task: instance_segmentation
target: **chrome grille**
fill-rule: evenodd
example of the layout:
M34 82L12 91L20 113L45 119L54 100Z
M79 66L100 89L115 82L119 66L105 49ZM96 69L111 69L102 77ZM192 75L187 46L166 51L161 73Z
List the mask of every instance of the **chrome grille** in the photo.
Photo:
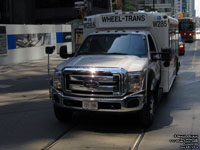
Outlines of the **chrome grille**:
M63 71L65 82L64 81L65 87L64 92L68 94L76 95L91 96L99 96L104 97L115 96L119 96L123 94L123 84L122 82L124 78L124 74L121 72L123 72L121 68L95 68L95 73L91 72L91 68L65 68Z

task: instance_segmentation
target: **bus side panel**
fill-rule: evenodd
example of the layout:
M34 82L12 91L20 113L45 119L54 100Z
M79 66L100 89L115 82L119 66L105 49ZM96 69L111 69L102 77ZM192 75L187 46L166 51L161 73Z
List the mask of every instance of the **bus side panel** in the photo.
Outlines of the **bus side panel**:
M165 93L169 92L169 68L167 67L163 67L161 71L162 77L161 84L160 82L160 87L163 88L163 92Z
M159 51L160 52L161 52L161 48L168 47L169 47L169 35L168 24L167 22L167 27L154 27L150 29L150 31L152 35L155 40L157 47Z
M151 30L150 31L154 38L158 49L160 53L162 48L169 47L169 26L167 21L167 26L165 27L155 27L151 28ZM159 62L161 63L161 76L160 87L163 88L163 92L169 92L169 82L170 84L169 77L169 67L164 67L163 62L164 61Z

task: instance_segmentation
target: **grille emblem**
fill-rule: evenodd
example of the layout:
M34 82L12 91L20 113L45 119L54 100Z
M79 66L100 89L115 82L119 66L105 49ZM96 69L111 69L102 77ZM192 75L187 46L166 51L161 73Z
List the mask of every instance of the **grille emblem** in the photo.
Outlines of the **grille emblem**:
M88 80L84 81L83 85L86 87L91 89L99 87L99 82L94 80Z

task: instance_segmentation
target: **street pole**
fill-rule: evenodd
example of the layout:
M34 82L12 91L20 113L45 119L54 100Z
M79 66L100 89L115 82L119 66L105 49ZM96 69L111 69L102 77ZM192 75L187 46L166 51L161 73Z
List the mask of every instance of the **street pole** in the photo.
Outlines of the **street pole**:
M153 0L153 11L155 11L155 1Z
M112 1L113 0L110 0L110 12L113 12Z
M122 0L122 11L125 11L125 0Z
M172 16L175 17L175 2L176 1L172 0L172 9L173 7L172 12Z

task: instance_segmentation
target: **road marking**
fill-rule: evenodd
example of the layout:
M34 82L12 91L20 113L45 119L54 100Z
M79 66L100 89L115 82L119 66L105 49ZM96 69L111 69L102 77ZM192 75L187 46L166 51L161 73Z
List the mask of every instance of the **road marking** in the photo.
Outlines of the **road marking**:
M193 53L192 64L192 69L194 64L195 61L195 58L196 54L195 56L198 46L198 41L195 41L194 54Z
M138 136L135 143L134 144L130 150L138 150L139 145L141 142L144 136L145 132L145 130L142 130L142 131Z

